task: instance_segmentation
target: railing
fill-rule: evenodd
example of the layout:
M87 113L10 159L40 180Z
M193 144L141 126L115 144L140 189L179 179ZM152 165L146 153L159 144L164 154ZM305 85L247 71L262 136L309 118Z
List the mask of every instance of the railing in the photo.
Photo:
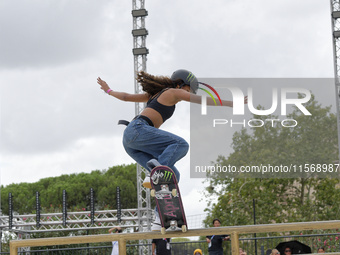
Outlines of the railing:
M251 238L248 237L239 239L240 243L240 247L250 255L263 255L268 254L268 250L275 248L279 243L293 240L297 240L310 247L315 252L321 247L325 248L327 253L336 252L340 252L340 232L336 233L312 234L304 234L284 236L271 236ZM46 247L35 249L31 249L22 251L18 251L18 255L27 255L25 254L36 255L46 254L53 255L83 255L106 254L111 254L112 248L112 243L104 245L96 245L92 246L81 244L77 246L60 247L56 246ZM196 241L182 241L178 242L171 240L171 250L173 255L189 255L193 254L193 251L199 248L203 251L203 254L207 254L208 246L206 240ZM151 244L140 244L128 242L127 247L127 254L132 255L139 255L139 246L151 246ZM223 243L224 254L231 254L231 245L229 241ZM9 251L7 252L0 252L0 255L10 255ZM323 243L327 240L327 244Z
M295 223L273 224L255 225L237 226L189 230L185 233L178 231L168 232L162 236L163 238L180 237L200 236L219 235L231 235L231 245L232 255L239 255L239 235L242 234L263 233L296 231L336 229L340 228L340 221L323 221L321 222L303 222ZM93 243L115 241L119 241L119 254L126 254L126 244L127 240L156 239L160 237L160 232L142 232L138 233L125 233L110 235L98 235L86 236L64 237L51 238L37 239L15 240L10 241L10 255L18 255L18 248L21 247L48 246L55 245L63 245L87 243ZM340 251L332 254L340 255Z

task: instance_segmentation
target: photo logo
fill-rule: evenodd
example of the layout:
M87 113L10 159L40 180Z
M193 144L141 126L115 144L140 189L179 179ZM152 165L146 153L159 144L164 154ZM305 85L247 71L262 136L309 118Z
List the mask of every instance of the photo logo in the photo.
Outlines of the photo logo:
M311 98L311 93L308 89L291 87L292 88L281 88L280 92L277 88L271 88L271 97L265 99L271 100L271 106L267 109L257 109L254 105L254 95L252 87L247 89L248 103L245 105L245 96L242 90L237 87L226 87L232 93L233 109L233 115L245 115L245 108L247 107L250 112L255 115L264 116L274 113L280 105L281 111L281 115L283 116L287 115L287 108L289 105L293 105L301 111L306 116L312 115L303 104L308 102ZM267 121L273 126L278 123L285 127L294 127L298 125L297 121L294 119L286 119L282 120L278 119L253 119L240 121L236 122L233 118L229 120L222 118L213 120L213 127L220 125L230 125L231 127L238 125L253 127L263 127ZM207 115L207 95L201 95L201 115ZM200 83L208 88L216 94L221 106L223 105L220 96L212 86L204 83ZM217 106L216 100L211 92L203 88L199 88L206 92L213 100L216 106ZM300 95L300 98L288 98L290 94Z
M309 90L302 88L281 88L280 107L281 105L281 115L287 115L287 105L294 105L305 115L312 115L303 105L303 103L307 103L311 98L311 93ZM254 104L253 88L248 88L248 103L247 105L250 112L257 115L269 115L275 112L279 104L278 89L276 88L272 88L272 104L270 108L262 110L256 109L253 104ZM246 106L244 103L244 99L245 95L243 94L242 90L236 87L228 87L227 89L231 92L232 96L233 106L233 115L244 115L245 111L244 110ZM204 94L202 97L202 105L201 111L202 115L207 115L207 102L206 97ZM296 98L292 99L288 98L288 93L304 94L305 96L301 98ZM214 88L207 84L203 84L212 90L217 95L219 100L222 106L222 101ZM210 95L213 99L216 105L217 105L215 100L210 92L205 89L202 89Z

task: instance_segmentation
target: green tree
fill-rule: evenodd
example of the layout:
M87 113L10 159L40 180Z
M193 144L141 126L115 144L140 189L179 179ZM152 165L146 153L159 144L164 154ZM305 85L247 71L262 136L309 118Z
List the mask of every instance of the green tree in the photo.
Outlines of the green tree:
M340 200L336 198L340 196L339 179L331 178L317 178L308 174L292 176L280 176L276 174L267 174L263 179L258 175L254 176L243 174L236 176L216 172L208 175L207 181L209 185L206 190L205 194L209 201L208 216L206 220L208 226L213 218L220 218L223 225L236 225L253 224L253 198L256 202L256 220L258 224L339 219L340 213ZM312 116L304 116L299 109L294 109L292 113L287 115L287 119L294 119L299 124L295 127L285 127L280 124L266 121L264 127L251 128L250 132L244 129L234 134L232 146L233 152L227 157L219 156L215 163L226 166L259 166L263 164L274 166L287 166L294 165L303 167L305 163L312 164L329 164L338 163L337 119L335 114L330 112L330 107L323 107L313 98L304 106L311 112ZM269 119L277 119L277 116L254 116L254 118L262 120ZM279 177L295 177L293 178L277 178ZM337 175L339 176L340 168Z
M96 210L109 209L116 209L116 189L118 185L121 190L121 200L123 209L133 208L137 208L137 195L136 168L135 164L115 166L103 171L95 170L90 173L83 173L64 175L57 177L50 177L42 179L34 183L27 183L11 184L5 187L1 186L1 209L4 214L8 214L8 195L10 191L13 196L13 210L21 214L26 214L35 213L36 207L36 191L40 193L41 212L61 212L62 208L62 192L66 189L67 195L68 211L90 209L90 188L94 189L96 201Z

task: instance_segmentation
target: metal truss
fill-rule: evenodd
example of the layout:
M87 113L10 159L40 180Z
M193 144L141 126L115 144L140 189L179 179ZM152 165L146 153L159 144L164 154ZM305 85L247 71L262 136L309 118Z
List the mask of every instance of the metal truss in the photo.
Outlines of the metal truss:
M82 233L79 231L94 230L99 230L108 229L117 226L127 229L125 232L133 232L138 231L140 227L144 230L148 229L147 221L152 217L148 214L152 214L149 209L122 209L120 215L119 214L118 210L109 210L95 211L93 219L91 216L91 211L68 212L66 218L66 223L63 212L41 214L38 218L36 214L20 215L14 215L11 224L9 216L0 216L0 237L6 234L18 239L29 239L31 234L36 233L58 232L65 231L78 231L78 235ZM202 221L206 218L206 214L200 214L198 215L187 216L188 223L191 229L204 227ZM142 245L142 246L139 251L139 254L151 254L147 245ZM19 250L20 253L29 255L30 247L21 247Z
M3 231L7 231L25 233L53 232L56 231L71 231L90 230L110 228L118 225L124 228L138 228L140 219L138 209L121 209L121 223L118 223L117 210L110 210L96 211L94 215L94 220L92 221L90 211L70 212L67 213L66 224L64 224L63 213L56 213L40 214L40 221L37 222L36 218L36 214L22 215L14 215L13 217L12 228L9 228L9 216L0 216L0 229ZM141 209L142 221L147 221L145 210Z
M136 79L137 73L141 71L146 71L146 65L148 50L146 47L146 36L149 34L145 27L145 19L148 14L145 8L145 4L144 0L133 0L132 3L133 28L132 32L133 38L134 71L134 83L135 93L143 93ZM138 232L150 231L151 229L152 214L150 196L150 191L142 185L144 177L150 173L145 169L139 165L137 165L137 185L138 207ZM151 254L150 245L141 245L139 249L139 254ZM135 114L138 115L144 109L145 105L144 103L135 103ZM140 240L140 244L145 244L145 241ZM146 242L150 243L150 239Z
M39 222L37 219L37 214L19 215L14 215L13 217L12 228L9 227L9 216L0 216L0 230L3 232L7 231L11 232L24 233L28 234L33 233L65 231L97 230L119 226L123 228L139 228L139 209L121 209L121 216L118 217L118 210L109 210L95 211L94 217L92 222L90 211L70 212L67 213L67 220L65 225L63 221L63 213L51 213L41 214ZM187 219L190 229L199 228L203 228L203 221L208 215L204 214L187 216ZM141 209L142 221L147 222L148 216L146 212L150 210L145 209ZM143 225L143 229L147 228L147 224ZM119 223L119 218L122 220Z
M140 221L147 222L146 214L143 210L133 209L122 209L119 218L117 210L110 210L96 211L93 218L91 218L91 211L69 212L68 211L65 223L64 213L56 213L40 214L39 221L37 221L37 214L19 215L14 215L10 225L10 220L9 216L0 216L0 237L4 233L16 233L17 239L29 239L31 233L57 232L64 231L75 231L98 230L102 230L106 228L111 228L118 225L123 228L127 228L129 232L134 232L136 228L140 228ZM24 254L30 254L30 247L23 247L18 251ZM145 224L143 228L147 227ZM120 218L121 222L118 223Z
M331 0L331 11L332 23L333 43L334 65L335 81L337 97L336 98L338 117L338 131L339 149L340 147L340 99L339 101L340 93L340 81L339 83L340 75L340 5L339 0Z

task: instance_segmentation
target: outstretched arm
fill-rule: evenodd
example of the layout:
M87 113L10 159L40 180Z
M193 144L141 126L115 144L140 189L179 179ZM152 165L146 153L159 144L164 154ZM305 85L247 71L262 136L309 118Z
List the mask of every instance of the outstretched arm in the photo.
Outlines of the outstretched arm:
M202 98L201 96L190 93L182 89L177 89L173 90L176 95L175 96L179 102L181 100L199 104L202 104ZM222 102L222 106L234 107L233 106L233 101L223 100L221 100ZM212 106L216 105L215 104L214 100L210 97L207 97L207 105ZM248 101L248 97L246 95L244 98L244 102L246 105ZM217 99L215 99L216 102L220 101ZM217 106L221 105L219 104L221 103L217 103Z
M141 94L132 94L124 92L120 92L112 90L106 82L99 77L97 79L97 83L100 85L102 90L112 96L118 99L123 101L136 102L147 102L149 98L149 96L147 93Z
M219 100L216 98L207 97L206 100L208 101L206 102L208 106L213 106L218 105L216 106L221 106ZM190 94L190 102L196 103L198 104L202 104L202 97L198 95L192 94ZM225 100L221 100L222 104L222 106L233 107L233 101ZM248 102L248 96L245 96L244 99L244 104L247 104ZM214 103L216 102L217 104Z

